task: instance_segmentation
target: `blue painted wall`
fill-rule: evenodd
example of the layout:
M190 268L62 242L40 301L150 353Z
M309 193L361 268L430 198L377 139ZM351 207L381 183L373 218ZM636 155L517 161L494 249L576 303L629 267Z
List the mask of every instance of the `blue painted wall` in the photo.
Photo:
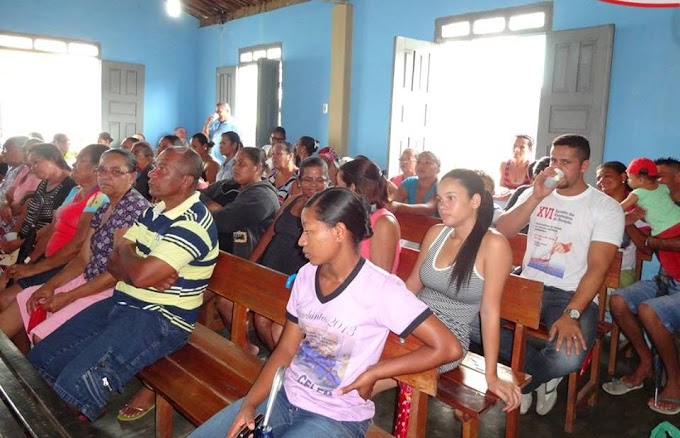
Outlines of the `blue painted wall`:
M144 108L144 132L150 142L155 142L161 135L172 132L176 125L196 126L196 103L194 86L196 74L196 48L198 20L185 14L176 19L168 17L164 10L162 1L140 0L0 0L0 30L82 39L99 42L102 48L102 58L106 60L144 64L146 78Z
M653 156L678 155L680 143L680 125L676 122L680 109L680 87L677 82L680 75L680 11L671 9L645 9L617 6L593 0L554 0L554 24L555 30L593 26L611 23L616 25L605 152L605 160L618 159L624 161L641 154ZM355 0L355 31L352 79L350 153L368 155L384 166L386 162L392 73L393 39L396 35L433 41L435 18L469 12L516 6L534 2L510 0L472 0L453 2L446 0L433 0L418 2L417 8L410 0Z
M203 122L214 109L216 96L215 77L217 67L238 65L238 49L249 46L281 42L283 51L283 75L282 124L286 129L289 140L294 142L299 136L308 135L317 139L323 144L327 142L328 120L327 114L322 114L322 104L328 102L330 82L330 30L332 4L317 1L296 5L198 30L198 62L196 72L199 121ZM238 120L238 107L234 113Z

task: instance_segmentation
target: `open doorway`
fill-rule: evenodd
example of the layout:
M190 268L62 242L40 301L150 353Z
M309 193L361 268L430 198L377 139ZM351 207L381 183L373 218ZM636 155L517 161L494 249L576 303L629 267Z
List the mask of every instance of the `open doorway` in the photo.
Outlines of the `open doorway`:
M430 148L441 158L444 171L455 167L482 170L494 178L499 193L499 163L510 158L515 135L522 133L536 137L545 57L545 34L526 36L509 36L449 42L443 44L438 54L441 59L434 74L434 85L437 91L433 96L433 112L432 135L435 140Z
M528 134L535 138L533 154L538 157L548 154L551 141L559 135L569 133L584 135L591 143L590 167L585 176L588 183L595 184L594 174L603 157L614 29L613 25L556 31L552 31L552 3L546 2L523 6L438 18L435 22L435 42L416 40L399 36L395 37L388 162L389 175L398 174L398 159L403 149L431 150L442 157L442 172L459 167L483 170L493 177L498 188L500 164L510 158L515 134Z

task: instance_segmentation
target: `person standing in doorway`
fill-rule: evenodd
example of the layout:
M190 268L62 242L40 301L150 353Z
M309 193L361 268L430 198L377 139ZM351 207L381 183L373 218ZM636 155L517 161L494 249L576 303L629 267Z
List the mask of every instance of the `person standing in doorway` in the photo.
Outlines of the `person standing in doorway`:
M238 132L238 130L234 120L231 114L231 110L229 104L225 102L216 103L215 112L208 117L203 127L202 132L215 144L219 144L223 133L231 131ZM221 164L226 160L219 151L218 148L213 148L211 154L216 161Z

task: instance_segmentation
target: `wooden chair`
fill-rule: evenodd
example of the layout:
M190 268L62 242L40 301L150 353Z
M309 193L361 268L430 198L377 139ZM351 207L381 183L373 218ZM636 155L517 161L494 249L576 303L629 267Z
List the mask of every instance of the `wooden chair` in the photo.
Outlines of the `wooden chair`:
M593 346L586 357L583 368L587 367L587 362L590 361L590 375L588 380L579 390L578 385L581 371L575 371L569 374L568 382L567 407L565 418L565 432L572 433L577 407L585 403L590 406L594 406L597 401L597 393L599 386L599 367L602 341L605 335L613 329L612 324L604 321L607 292L607 287L618 287L621 268L621 253L618 251L607 272L603 283L598 290L599 313L598 318L598 324L595 342ZM521 266L523 261L527 243L527 234L518 234L517 236L509 240L513 254L513 265ZM529 330L529 335L544 340L548 340L548 330L542 323L538 330Z

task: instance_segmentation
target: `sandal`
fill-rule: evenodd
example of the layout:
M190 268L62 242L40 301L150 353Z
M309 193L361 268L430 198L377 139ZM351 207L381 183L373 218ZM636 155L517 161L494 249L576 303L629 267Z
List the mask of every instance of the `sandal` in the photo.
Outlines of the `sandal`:
M609 394L614 396L618 396L623 395L635 390L642 389L644 385L641 383L635 386L618 378L614 378L611 382L607 382L602 384L602 389Z
M119 412L117 418L119 421L128 422L135 421L140 419L150 412L155 408L155 403L147 408L136 407L125 405ZM125 416L120 412L127 408L136 411L136 413L130 416Z
M665 415L675 415L680 413L680 399L676 398L659 398L658 401L664 403L671 405L669 408L665 408L656 404L652 398L648 403L648 407L652 410L658 413Z

